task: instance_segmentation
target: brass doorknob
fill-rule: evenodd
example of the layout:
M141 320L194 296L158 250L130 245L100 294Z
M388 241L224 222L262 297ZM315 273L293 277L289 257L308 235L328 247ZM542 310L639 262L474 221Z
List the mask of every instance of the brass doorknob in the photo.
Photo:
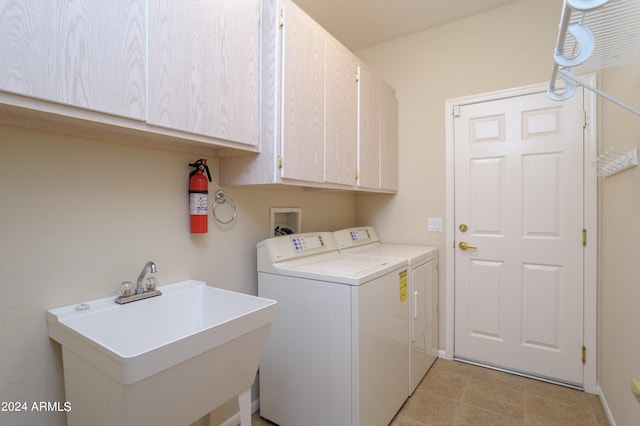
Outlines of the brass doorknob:
M477 247L469 245L467 242L461 241L459 244L459 248L462 250L466 251L467 250L476 250L477 248Z

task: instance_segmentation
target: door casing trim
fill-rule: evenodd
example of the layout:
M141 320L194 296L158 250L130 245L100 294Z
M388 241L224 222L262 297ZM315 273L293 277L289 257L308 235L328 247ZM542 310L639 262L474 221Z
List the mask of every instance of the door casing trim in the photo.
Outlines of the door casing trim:
M583 386L586 393L599 394L597 382L597 295L598 262L597 257L598 236L597 219L597 177L595 171L591 169L590 164L597 159L597 97L593 92L584 89L584 109L587 115L587 126L584 130L584 225L588 233L588 242L584 251L584 345L587 349L587 355L584 367L584 381ZM445 337L444 358L454 359L454 314L455 240L454 163L454 107L483 102L538 93L547 91L548 83L526 86L445 100L446 134L445 159L446 163L445 180L446 206L445 223L445 310L444 325ZM597 87L597 74L589 74L581 77L585 83Z

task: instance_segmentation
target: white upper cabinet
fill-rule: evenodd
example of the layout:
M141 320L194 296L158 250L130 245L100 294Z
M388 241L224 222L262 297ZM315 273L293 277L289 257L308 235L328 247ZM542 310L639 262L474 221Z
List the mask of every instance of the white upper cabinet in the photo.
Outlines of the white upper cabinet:
M394 89L372 73L366 66L362 65L360 69L359 114L358 165L358 187L375 190L392 191L397 190L397 101Z
M50 0L2 0L0 4L0 51L2 55L0 62L0 90L5 92L139 120L146 119L145 40L145 0L76 1Z
M380 107L380 148L381 152L380 171L380 189L392 191L397 191L398 185L398 146L397 97L394 89L386 83L379 79L378 84Z
M323 182L324 173L325 73L325 42L326 36L324 30L299 8L291 3L285 2L282 8L282 48L281 101L282 109L281 152L279 162L281 178L313 182Z
M358 186L365 188L376 189L380 187L380 158L381 154L380 145L380 125L379 121L380 111L379 92L377 89L377 80L367 67L361 66L360 70L359 93L359 128L358 151Z
M149 42L149 124L256 146L259 141L260 44L259 39L260 0L211 0L207 1L156 0L148 2Z
M281 178L332 185L343 185L351 187L355 184L357 133L357 58L300 9L290 2L282 2L282 54L281 96L282 104L281 117L282 123L281 146Z
M263 0L262 44L262 136L261 155L221 158L219 178L222 185L244 185L281 184L373 192L392 192L396 191L397 156L393 132L397 132L395 92L367 69L366 76L358 81L359 59L349 51L293 3L288 0ZM360 145L358 134L359 125L360 129Z
M217 156L257 151L260 139L260 15L262 0L152 0L0 0L0 122L106 140L165 147Z
M326 110L325 143L325 182L329 183L354 186L356 179L357 122L358 63L357 58L343 46L331 38L327 43L326 58L326 96L325 100Z
M358 59L290 0L73 0L0 0L0 122L93 138L173 148L221 157L219 174L222 185L281 184L374 192L394 192L397 187L397 107L394 90L361 65ZM358 68L364 68L357 81Z

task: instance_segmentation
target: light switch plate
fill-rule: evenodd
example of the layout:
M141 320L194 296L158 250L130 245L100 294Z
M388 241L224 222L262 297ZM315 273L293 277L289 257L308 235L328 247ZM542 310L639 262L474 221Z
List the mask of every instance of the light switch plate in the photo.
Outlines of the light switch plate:
M442 230L442 218L437 217L435 218L428 218L428 231L431 232L441 232Z

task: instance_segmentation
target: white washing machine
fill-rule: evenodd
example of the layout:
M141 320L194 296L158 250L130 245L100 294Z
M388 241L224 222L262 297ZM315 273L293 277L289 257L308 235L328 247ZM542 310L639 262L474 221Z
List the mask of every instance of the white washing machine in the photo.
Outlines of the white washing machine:
M408 394L412 394L438 356L438 249L434 247L380 243L378 235L373 227L359 227L333 232L340 252L347 254L403 259L408 261L409 271L410 325L410 339L409 364L410 368Z
M258 294L276 300L278 305L260 365L260 415L281 426L388 425L407 398L409 309L407 261L340 254L332 232L288 235L269 239L258 244Z

